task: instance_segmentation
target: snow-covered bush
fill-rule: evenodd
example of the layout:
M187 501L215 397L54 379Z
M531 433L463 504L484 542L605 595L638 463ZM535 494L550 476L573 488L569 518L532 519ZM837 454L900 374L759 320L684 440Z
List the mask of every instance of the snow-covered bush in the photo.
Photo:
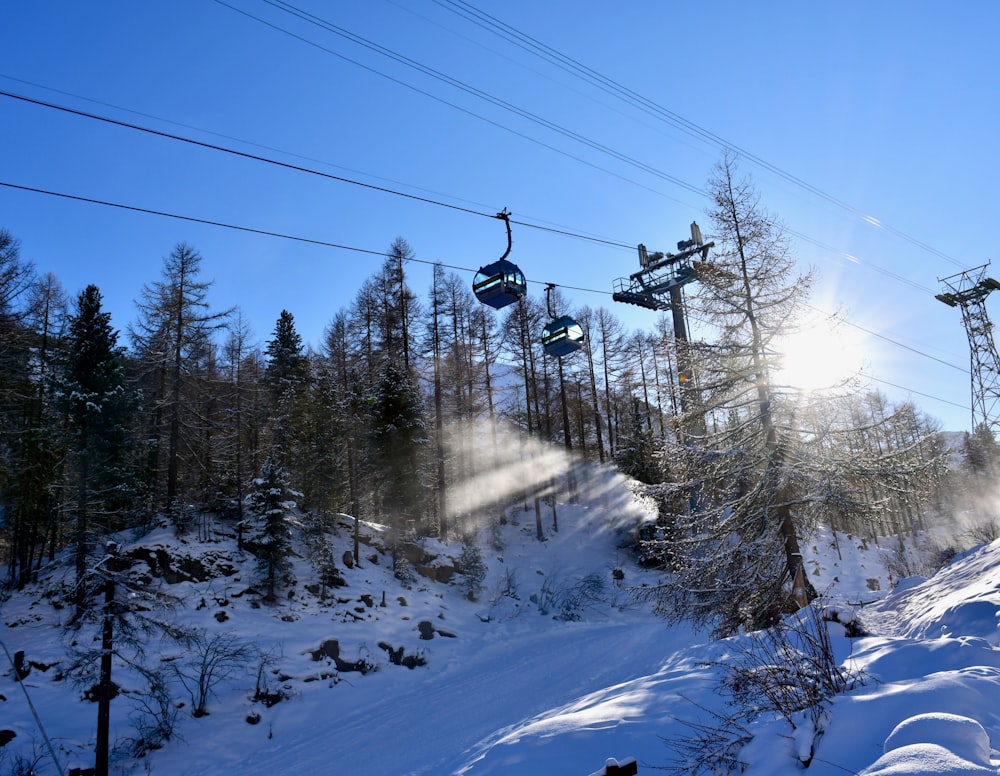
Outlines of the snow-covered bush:
M476 544L470 542L464 544L461 552L457 560L458 571L463 575L463 582L462 586L470 600L474 600L482 590L488 569L481 550Z
M502 621L512 619L521 614L519 587L516 571L508 567L504 569L503 574L493 587L488 599L489 607L487 613L479 617L484 621Z
M722 664L724 672L719 688L728 698L728 713L711 712L712 722L686 723L695 733L684 740L670 742L679 758L670 769L680 773L703 774L739 771L739 750L748 740L748 726L759 718L783 719L790 727L790 737L796 741L800 760L806 767L811 760L815 743L824 731L830 703L835 696L851 689L863 679L859 673L840 666L835 656L827 623L822 617L820 608L815 604L781 621L773 628L752 633L734 643L738 650L732 660Z
M604 578L599 573L591 573L570 582L564 582L558 574L553 574L546 577L538 594L531 598L537 604L539 612L544 615L552 614L555 619L566 621L576 621L581 619L583 612L595 603L605 600L606 586Z

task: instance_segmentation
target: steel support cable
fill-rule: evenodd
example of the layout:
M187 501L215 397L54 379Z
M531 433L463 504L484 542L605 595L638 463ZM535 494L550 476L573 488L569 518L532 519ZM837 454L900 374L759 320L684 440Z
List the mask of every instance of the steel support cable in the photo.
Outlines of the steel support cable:
M916 354L934 361L968 375L969 369L944 360L933 355L874 331L849 320L845 317L825 311L807 302L804 304L814 311L829 318L837 318L845 324L854 328L864 333Z
M762 168L865 222L874 227L885 231L960 268L967 268L961 261L864 212L859 209L695 123L532 37L462 0L433 0L439 5L549 62L627 103L661 119L695 137L736 153Z
M213 0L218 4L282 33L399 85L520 138L598 171L635 186L655 195L685 206L689 205L665 193L620 174L502 124L380 71L281 27L220 0Z
M936 396L904 386L870 375L866 375L870 380L902 390L936 401L956 407L967 411L971 409L969 406L961 404Z
M409 67L483 99L491 103L567 136L593 148L598 149L649 173L663 178L694 193L708 197L708 192L641 162L546 120L440 72L375 43L294 6L284 0L262 0L263 2L357 44ZM467 113L471 112L460 107L375 70L302 37L233 6L221 0L213 0L217 3L295 38L348 61L365 69L383 76ZM855 256L827 245L802 233L788 230L792 234L809 243L847 259L853 263L866 266L886 276L925 292L932 293L929 289L888 270L862 261ZM762 166L768 165L764 161L702 129L698 128L701 132L727 147L755 161ZM882 225L877 220L855 211L857 215L873 225ZM571 59L565 58L581 69L595 73L595 77L604 78L595 72ZM635 182L599 167L597 169L633 183ZM937 252L929 246L916 243L931 252ZM563 153L549 145L542 143L544 147ZM800 181L798 185L809 187L806 183ZM572 156L574 160L590 163ZM655 103L648 101L650 105L658 107ZM523 134L515 132L518 136L525 137ZM490 121L491 125L502 126ZM612 85L617 83L607 79ZM644 100L639 94L636 98ZM782 176L788 179L788 174ZM470 114L481 118L477 114ZM629 90L618 85L622 89Z
M59 192L0 181L0 187L51 196L68 200L109 207L122 210L157 216L282 239L387 258L391 255L384 252L266 230L164 211ZM945 399L901 386L869 375L872 380L935 400L968 410L968 408ZM441 266L452 270L473 273L475 269L469 267L422 259L412 258L407 261L421 264ZM552 283L551 285L570 290L609 296L611 292L596 289ZM916 349L901 345L915 354L937 360L936 358ZM550 285L546 282L530 279L529 282ZM708 322L693 316L703 324ZM899 344L890 339L884 338L895 344Z
M481 207L489 207L486 204L411 184L405 182L332 163L322 159L305 155L220 132L135 110L23 79L0 73L0 78L9 80L40 89L156 121L232 141L248 146L279 153L289 157L353 173L416 190ZM539 219L542 223L512 220L512 223L529 228L544 230L579 239L588 239L633 251L634 246L593 235L573 231L571 227ZM554 224L560 228L545 227L543 223ZM392 193L404 193L388 190Z
M259 155L253 154L159 130L154 129L50 102L3 90L0 90L0 95L32 104L57 110L74 115L104 122L117 126L151 134L157 136L191 144L211 150L215 150L270 164L327 178L333 180L361 187L455 210L484 217L494 217L491 214L441 201L359 181L342 176L330 174L300 165L295 165ZM842 251L798 231L786 229L787 233L815 246L839 256L859 266L863 266L928 294L933 294L932 290L880 266L866 262L851 254ZM512 220L512 223L525 227L631 250L634 246L619 242L549 227L521 220ZM667 195L600 167L566 154L574 159L633 184L670 199ZM565 153L545 144L541 145L561 153ZM216 135L220 134L205 130L199 130ZM458 106L452 106L465 112L469 112ZM220 0L214 0L218 3L229 6ZM171 123L178 123L165 119L159 119ZM513 133L531 140L520 133ZM435 99L434 95L422 92ZM242 14L241 9L233 9ZM233 138L228 138L243 142L248 142ZM309 40L301 39L313 45ZM409 86L401 81L397 83ZM258 145L253 143L246 143L250 145ZM340 56L336 52L329 52Z
M21 191L45 195L78 202L103 206L126 211L156 216L281 239L386 258L390 258L394 255L385 252L284 233L193 216L77 195L2 181L0 187ZM446 263L436 260L410 258L406 261L433 266L438 266L457 271L475 273L475 268ZM610 296L610 291L552 283L551 285L571 290ZM531 282L549 286L549 282L527 279Z
M834 254L858 266L870 269L908 286L927 294L933 295L934 291L928 287L877 265L867 262L852 254L845 252L800 232L785 227L784 232L821 249Z
M261 0L265 3L380 54L504 108L569 136L595 148L599 148L622 160L626 160L651 174L658 175L694 193L708 197L707 192L638 161L632 159L604 146L534 115L450 77L432 68L425 66L318 17L295 7L283 0ZM602 171L651 191L655 191L622 176L566 153L560 150L496 123L420 89L387 75L256 16L233 6L223 0L214 0L217 4L221 5L292 37L349 62L459 110L512 132L517 135ZM925 292L932 293L929 289L888 270L862 261L857 257L823 243L800 232L788 230L789 234L796 236L805 241L859 265L868 267L886 276ZM755 158L742 149L730 144L724 145L750 158ZM698 128L702 132L724 144L722 139ZM567 58L580 68L590 71L587 67ZM869 223L877 224L877 220L864 216ZM932 250L929 246L921 246Z
M282 0L261 0L267 4L387 58L487 102L502 109L636 168L700 196L709 196L705 190L641 161L506 101L385 47L310 13L302 10ZM237 10L221 0L215 0L219 4ZM269 25L280 30L276 25Z
M43 107L90 119L211 150L227 153L235 156L321 177L327 179L450 209L472 215L495 218L495 214L475 210L457 205L372 184L255 154L131 123L6 91L0 89L0 96L6 97ZM597 243L631 250L634 246L627 244L549 227L524 221L511 221L521 226Z

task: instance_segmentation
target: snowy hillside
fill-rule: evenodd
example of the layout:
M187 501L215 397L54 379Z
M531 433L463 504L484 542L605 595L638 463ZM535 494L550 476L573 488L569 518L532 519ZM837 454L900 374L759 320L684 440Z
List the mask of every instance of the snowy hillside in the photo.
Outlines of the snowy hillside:
M403 586L393 577L378 525L364 525L360 562L349 568L340 558L352 545L350 518L341 518L331 541L340 579L323 589L305 556L311 547L299 544L294 573L297 583L274 605L261 604L254 557L238 553L225 525L213 526L212 541L180 540L164 527L123 545L139 566L182 602L174 617L212 636L231 636L270 655L264 662L255 656L211 689L206 716L192 717L193 703L180 680L198 655L171 642L148 643L150 651L178 669L171 689L179 707L175 733L165 746L138 760L129 754L143 684L134 672L115 666L122 693L112 704L113 773L266 775L327 773L404 774L589 774L601 771L608 758L636 758L640 774L676 761L669 740L691 735L688 724L725 708L717 687L725 662L739 654L748 636L717 642L687 627L669 627L632 600L631 589L655 583L656 573L640 569L623 546L649 513L615 474L592 474L578 504L557 504L555 531L551 507L541 506L545 541L537 541L534 507L507 512L507 524L480 532L478 543L488 570L474 601L466 595L471 580L454 572L462 547L430 543L414 561L414 582ZM998 774L1000 731L1000 541L972 552L927 581L905 579L891 595L881 551L855 539L820 533L803 544L816 585L846 612L855 604L877 602L854 610L870 635L853 639L831 625L837 658L865 676L863 683L834 701L807 772L819 774ZM31 670L23 682L64 769L92 766L96 705L82 699L82 689L61 678L71 639L56 626L70 615L55 569L37 585L3 604L0 637L10 654L23 650ZM0 773L16 773L17 763L36 762L36 774L57 773L11 666L0 672L0 734L15 735L0 751ZM802 773L800 740L785 721L761 715L738 757L755 776Z

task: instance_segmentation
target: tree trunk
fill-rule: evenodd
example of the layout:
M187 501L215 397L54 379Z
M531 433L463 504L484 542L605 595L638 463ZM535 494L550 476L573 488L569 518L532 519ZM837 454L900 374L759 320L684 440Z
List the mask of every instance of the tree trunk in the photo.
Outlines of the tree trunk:
M115 595L115 584L114 577L109 575L105 583L105 597L102 628L102 648L100 664L100 675L98 687L98 707L95 770L96 776L108 776L109 761L110 705L115 693L112 680L113 632L113 610Z

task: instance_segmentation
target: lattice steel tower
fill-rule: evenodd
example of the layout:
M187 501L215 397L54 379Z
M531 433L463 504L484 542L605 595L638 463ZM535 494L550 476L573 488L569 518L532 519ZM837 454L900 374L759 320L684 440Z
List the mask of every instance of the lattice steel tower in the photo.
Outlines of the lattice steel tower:
M970 347L972 432L984 424L1000 438L1000 362L992 333L992 326L986 310L985 301L991 291L1000 289L1000 282L984 275L988 264L940 280L948 289L934 298L948 305L960 308Z

